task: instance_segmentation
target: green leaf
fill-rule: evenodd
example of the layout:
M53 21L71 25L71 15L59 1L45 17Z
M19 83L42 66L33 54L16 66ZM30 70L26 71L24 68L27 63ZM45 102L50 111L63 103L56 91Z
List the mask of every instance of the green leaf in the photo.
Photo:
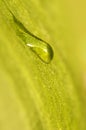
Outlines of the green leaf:
M46 0L48 1L42 0L23 0L25 1L19 0L0 0L0 130L86 130L86 122L85 124L86 119L85 108L85 99L80 90L84 91L81 85L78 88L78 84L82 82L78 80L78 75L80 74L76 65L77 61L74 52L74 44L72 44L75 39L75 32L71 26L71 18L73 13L71 13L71 9L66 5L65 1L58 1L56 0L52 1ZM14 22L13 15L14 15L16 19L20 21L30 34L27 35L27 39L35 44L39 43L38 45L42 47L41 42L37 41L37 38L41 39L47 43L52 47L54 54L52 61L48 65L44 62L26 45L24 40L18 35L17 30L16 23ZM69 45L71 48L69 50Z

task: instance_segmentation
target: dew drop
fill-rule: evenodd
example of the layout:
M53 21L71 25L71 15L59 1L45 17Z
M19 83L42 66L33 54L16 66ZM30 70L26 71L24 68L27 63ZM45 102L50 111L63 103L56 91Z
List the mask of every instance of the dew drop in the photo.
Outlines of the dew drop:
M50 63L53 57L53 50L51 46L46 42L39 38L35 36L25 28L23 24L16 19L14 15L13 17L14 21L16 24L17 35L24 41L27 46L31 48L31 49L42 61L46 63Z
M53 55L53 51L50 45L46 43L41 41L40 43L39 40L37 44L37 42L35 43L36 42L32 43L27 43L27 47L28 45L32 50L33 52L34 50L35 54L37 54L40 59L46 63L50 63L51 59L52 61Z

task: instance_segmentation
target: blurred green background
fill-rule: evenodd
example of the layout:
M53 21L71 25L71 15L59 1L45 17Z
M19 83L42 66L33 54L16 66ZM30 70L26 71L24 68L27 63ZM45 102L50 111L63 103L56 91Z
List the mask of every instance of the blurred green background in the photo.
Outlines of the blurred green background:
M86 0L74 0L70 1L66 0L20 0L0 0L0 130L86 130ZM54 52L54 56L50 64L47 64L41 61L25 44L22 40L22 38L18 37L16 31L16 27L12 14L25 26L27 30L36 36L45 41L49 43L52 47ZM37 41L32 38L35 42Z

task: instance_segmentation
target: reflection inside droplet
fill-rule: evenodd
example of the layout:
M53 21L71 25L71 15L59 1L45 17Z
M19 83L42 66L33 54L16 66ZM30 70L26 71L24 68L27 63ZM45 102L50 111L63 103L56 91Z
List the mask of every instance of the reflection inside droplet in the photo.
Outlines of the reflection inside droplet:
M27 47L28 46L38 55L40 59L47 63L50 63L51 59L52 61L53 55L53 51L50 45L44 42L40 41L37 42L33 44L34 43L27 43Z
M23 24L18 21L15 17L14 15L13 17L14 21L16 25L17 34L25 43L28 47L30 47L33 52L35 52L35 53L40 59L46 63L50 63L51 59L52 61L53 55L53 50L51 46L47 43L41 39L35 36L24 27Z

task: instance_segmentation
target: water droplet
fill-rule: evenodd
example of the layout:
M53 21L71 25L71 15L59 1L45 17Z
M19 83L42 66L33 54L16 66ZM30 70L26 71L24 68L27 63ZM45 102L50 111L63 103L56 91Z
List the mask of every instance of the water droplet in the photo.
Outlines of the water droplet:
M18 21L15 17L14 15L13 17L16 24L17 35L23 40L28 47L30 47L33 52L35 52L35 53L40 59L46 63L50 63L51 59L52 61L53 55L53 51L51 46L47 43L41 39L35 36L24 27L23 24Z
M52 61L53 55L53 51L50 45L44 42L40 41L37 42L35 43L36 42L32 43L27 43L27 46L31 47L31 48L38 56L38 57L46 63L50 63L51 59Z

